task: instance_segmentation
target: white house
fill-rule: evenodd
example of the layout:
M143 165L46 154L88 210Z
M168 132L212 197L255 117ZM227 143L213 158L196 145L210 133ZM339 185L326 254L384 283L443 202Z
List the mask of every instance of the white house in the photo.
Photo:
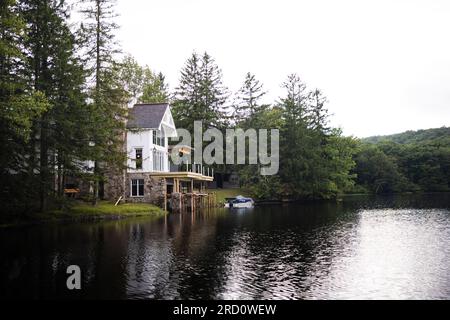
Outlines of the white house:
M168 138L177 136L176 129L170 108L166 102L157 104L137 104L129 110L129 117L126 128L125 148L127 153L127 170L122 177L111 177L109 185L110 194L122 194L127 201L136 202L148 202L157 204L166 207L168 198L173 195L192 194L204 194L206 182L213 181L212 172L208 170L208 175L203 167L190 166L183 171L171 171L168 142ZM116 192L122 180L122 191Z
M170 108L168 104L136 104L130 111L127 126L127 142L126 140L128 160L127 164L129 173L144 172L170 172L170 167L168 149L168 138L177 136L176 130Z

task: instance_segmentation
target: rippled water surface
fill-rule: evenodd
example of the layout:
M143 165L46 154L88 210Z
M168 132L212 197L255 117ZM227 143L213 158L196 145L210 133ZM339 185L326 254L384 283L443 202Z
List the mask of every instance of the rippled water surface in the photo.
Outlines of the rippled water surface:
M173 214L157 219L135 219L89 223L66 224L0 229L0 297L67 298L207 299L450 299L450 196L445 194L387 197L350 197L341 202L279 206L256 207L252 210L229 211L221 209L206 213L188 214ZM82 290L70 293L66 288L66 267L73 264L80 265L82 272Z

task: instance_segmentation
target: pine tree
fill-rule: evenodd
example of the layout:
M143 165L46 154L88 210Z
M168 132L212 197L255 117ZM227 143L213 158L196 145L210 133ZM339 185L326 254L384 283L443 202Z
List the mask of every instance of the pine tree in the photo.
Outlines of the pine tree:
M310 190L308 174L311 165L310 156L312 151L310 138L307 129L307 108L308 94L305 85L297 74L290 74L286 82L282 85L286 91L285 97L281 98L279 105L282 111L282 116L284 120L284 124L281 130L280 149L280 177L284 185L282 193L289 196L300 197L308 196Z
M63 40L59 46L59 52L55 60L54 84L55 90L54 104L51 127L52 133L52 145L56 157L54 167L57 167L57 182L56 187L58 196L63 197L65 180L66 176L79 177L83 175L83 172L79 165L79 161L88 160L88 155L87 142L89 138L88 132L90 127L88 115L88 110L86 102L87 98L85 90L86 73L80 59L75 53L78 38L66 27L62 31L61 35Z
M196 120L202 120L205 112L201 99L201 91L200 93L201 83L200 60L197 54L194 52L190 58L188 58L181 72L181 76L179 85L175 90L175 97L172 103L173 109L173 115L177 124L177 127L186 129L192 133L193 131L193 122Z
M34 160L34 150L28 147L33 137L33 125L50 106L42 93L34 91L28 86L28 80L24 71L26 63L24 52L25 48L24 44L26 29L26 25L18 2L14 0L0 1L0 143L2 147L0 154L0 178L1 182L0 193L0 199L4 206L5 211L11 213L21 209L27 210L32 203L31 198L35 195L34 191L38 189L38 181L34 173L38 167Z
M125 126L127 95L119 80L120 65L116 62L115 57L119 50L114 37L114 32L118 27L114 20L116 16L114 10L115 0L84 0L85 6L81 12L85 15L85 19L81 31L84 38L85 60L92 78L92 83L89 94L92 102L89 110L92 126L90 131L91 137L91 159L95 164L93 176L94 187L93 198L93 205L97 204L99 193L99 182L105 180L106 169L111 170L123 168L126 159L123 149L123 133Z
M206 128L211 127L224 127L224 120L228 117L225 104L228 96L227 89L223 84L221 71L212 58L205 52L201 58L195 53L189 58L181 72L181 77L179 85L176 89L173 104L174 115L178 127L184 128L192 132L194 121L201 120Z
M228 97L228 89L224 86L222 78L222 72L217 65L212 57L206 52L202 55L202 61L200 69L201 78L200 83L200 94L204 109L204 116L203 120L205 123L206 127L213 127L220 128L224 127L227 117L228 119L226 102Z
M287 81L282 84L282 86L286 91L286 95L283 99L282 97L280 105L284 111L283 114L286 121L288 125L300 124L304 127L307 123L308 103L308 95L307 90L305 85L297 74L289 74Z
M308 94L309 101L309 119L310 127L314 130L325 134L329 132L330 128L328 126L328 120L329 116L327 108L325 107L327 100L320 89L315 89Z
M280 177L283 188L283 193L287 196L297 198L304 198L321 199L334 197L352 184L353 177L350 172L354 165L352 158L354 143L353 138L343 138L340 130L328 128L328 111L326 107L326 99L318 89L308 92L306 86L297 75L290 75L283 86L286 90L286 95L281 101L280 106L282 110L284 121L281 132L280 165Z
M81 65L74 56L75 39L68 25L68 10L64 2L53 0L22 0L20 6L26 25L26 36L24 44L26 55L26 64L25 69L29 78L30 90L42 92L52 107L46 112L42 113L39 120L34 122L29 151L30 159L34 158L34 150L38 149L40 184L39 191L40 209L44 211L47 207L48 197L54 195L54 169L56 165L55 158L63 156L57 151L71 148L63 144L72 144L64 139L69 118L65 111L72 110L72 103L84 100L80 93L84 79ZM71 120L77 123L77 118Z
M138 101L141 103L163 103L169 101L169 93L168 86L165 81L165 77L160 71L158 74L154 74L148 67L145 70L145 75L143 87L142 94Z
M263 89L263 85L256 79L254 75L248 72L245 78L244 83L239 90L237 94L236 100L234 104L234 110L233 119L237 125L238 124L253 118L258 114L267 109L268 105L261 104L261 100L266 93Z

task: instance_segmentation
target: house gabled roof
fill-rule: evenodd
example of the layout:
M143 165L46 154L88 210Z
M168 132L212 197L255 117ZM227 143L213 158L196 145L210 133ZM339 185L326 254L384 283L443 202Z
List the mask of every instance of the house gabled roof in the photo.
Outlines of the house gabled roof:
M168 107L168 103L161 103L157 104L137 104L129 110L129 118L127 124L127 129L159 129L164 116Z
M171 137L177 137L176 129L170 109L168 103L155 103L153 104L137 104L129 110L129 116L127 124L127 129L154 129L163 130L166 136Z

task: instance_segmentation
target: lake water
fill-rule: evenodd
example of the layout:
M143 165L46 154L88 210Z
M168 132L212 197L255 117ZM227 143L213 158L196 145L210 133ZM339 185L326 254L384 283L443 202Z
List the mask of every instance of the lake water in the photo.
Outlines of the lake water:
M450 194L431 194L382 197L348 197L342 202L257 207L251 210L230 211L223 209L194 214L173 214L157 219L131 219L115 221L58 224L0 229L0 298L102 298L165 299L450 299ZM66 268L70 265L79 265L82 271L82 289L78 291L66 290Z

